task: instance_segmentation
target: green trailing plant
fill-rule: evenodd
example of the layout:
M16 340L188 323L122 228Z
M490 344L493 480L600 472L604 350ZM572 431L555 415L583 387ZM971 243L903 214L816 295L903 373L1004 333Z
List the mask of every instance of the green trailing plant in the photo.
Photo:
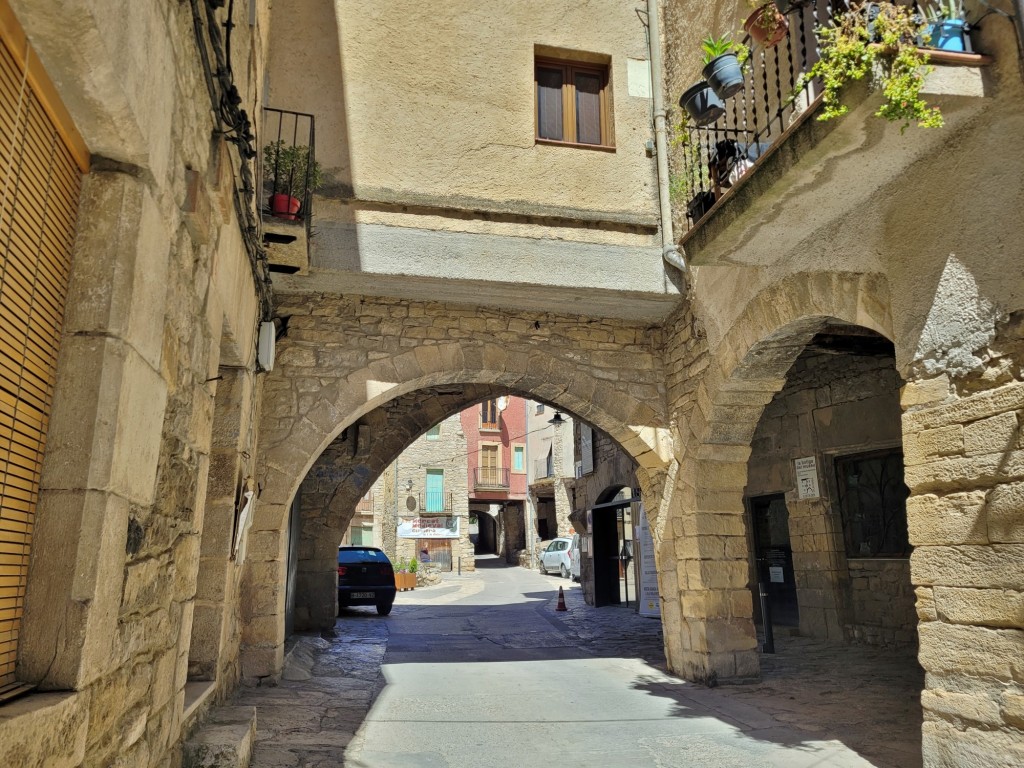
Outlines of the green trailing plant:
M717 38L709 36L704 39L701 44L703 52L703 62L706 66L714 59L729 53L735 54L739 63L744 64L749 57L750 50L747 46L741 43L734 42L728 34Z
M670 125L668 136L668 144L674 155L676 172L670 173L669 186L670 198L674 204L685 205L697 190L710 188L710 177L708 167L701 162L700 145L692 140L685 122Z
M817 119L824 121L847 115L848 107L841 101L841 90L851 82L872 76L884 99L875 116L894 122L902 123L901 132L913 122L923 128L942 127L943 120L940 110L927 104L921 96L925 75L932 70L928 63L928 54L917 47L916 43L923 31L923 26L913 18L910 9L887 2L881 2L870 33L864 7L857 7L837 17L834 26L817 28L822 58L799 80L797 91L806 86L812 78L819 77L823 85L823 110Z
M310 161L310 150L308 146L286 144L283 139L265 145L263 149L264 176L275 180L275 192L288 195L301 200L305 198L307 192L317 189L323 182L322 166L314 159Z

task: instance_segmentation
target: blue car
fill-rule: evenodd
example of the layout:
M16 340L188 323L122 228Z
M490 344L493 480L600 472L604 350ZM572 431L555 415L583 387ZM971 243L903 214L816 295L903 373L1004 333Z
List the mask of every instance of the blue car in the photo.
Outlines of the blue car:
M392 564L384 552L377 548L361 546L341 546L338 552L338 595L339 613L342 608L351 606L374 605L378 614L383 616L390 614L396 595L395 575Z

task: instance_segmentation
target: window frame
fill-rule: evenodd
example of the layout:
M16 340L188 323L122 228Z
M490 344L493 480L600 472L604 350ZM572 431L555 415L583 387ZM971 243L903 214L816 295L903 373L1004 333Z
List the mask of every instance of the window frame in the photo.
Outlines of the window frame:
M913 548L909 541L909 536L906 504L909 494L905 479L905 459L902 448L894 447L849 454L833 456L832 466L837 493L837 510L842 530L843 545L847 559L852 560L887 559L909 559ZM847 478L854 463L878 459L884 462L893 458L898 459L901 471L900 482L902 486L902 514L895 517L895 522L902 522L902 526L898 529L901 534L899 541L903 546L903 552L889 551L885 549L866 553L861 551L863 540L858 540L853 526L851 502Z
M440 423L431 427L426 431L425 436L427 440L434 441L439 440L441 435L441 425Z
M482 402L479 413L480 423L479 429L482 431L496 432L500 432L501 426L501 413L497 407L497 398L492 398ZM487 415L493 416L493 421L485 421Z
M510 468L510 472L514 474L526 474L526 461L525 444L513 444L511 447ZM517 455L522 457L522 466L519 470L515 467Z
M616 151L611 111L610 86L610 63L598 63L556 58L545 56L534 56L534 76L535 144L566 146L612 152ZM584 143L577 140L576 117L576 90L574 74L579 73L599 76L601 80L599 99L601 143L597 144ZM563 81L561 90L562 100L562 140L540 137L540 114L538 72L540 68L563 70Z

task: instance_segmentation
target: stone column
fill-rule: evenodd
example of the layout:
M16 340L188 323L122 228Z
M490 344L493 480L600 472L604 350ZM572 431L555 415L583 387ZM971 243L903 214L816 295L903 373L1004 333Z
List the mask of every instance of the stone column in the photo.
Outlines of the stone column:
M556 520L556 536L571 536L573 530L569 518L572 510L565 479L566 477L563 454L563 432L566 428L563 423L554 423L552 447L554 480L553 485Z
M703 450L726 457L732 454L736 461L697 460L686 478L679 478L669 506L670 519L660 547L660 588L666 597L663 616L667 657L672 670L689 680L711 685L723 682L756 679L760 673L756 636L753 623L752 597L748 585L748 549L742 497L749 448L732 450L722 446L708 446ZM673 563L675 574L665 572ZM668 596L678 593L678 600L672 601Z
M923 752L925 765L1024 765L1021 731L1024 726L1024 486L1024 436L1020 425L1024 412L1024 382L1015 380L987 386L975 379L970 386L943 375L908 382L902 395L906 482L911 491L907 506L909 537L912 545L911 572L917 595L919 623L919 659L925 670ZM1018 327L1018 345L1024 336L1024 328Z

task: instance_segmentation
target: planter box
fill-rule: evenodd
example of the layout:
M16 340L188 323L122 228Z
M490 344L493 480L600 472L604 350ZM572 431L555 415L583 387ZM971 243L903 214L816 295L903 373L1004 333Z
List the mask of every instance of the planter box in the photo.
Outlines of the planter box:
M395 576L396 588L400 591L412 590L416 587L417 579L416 574L408 573L396 573Z

